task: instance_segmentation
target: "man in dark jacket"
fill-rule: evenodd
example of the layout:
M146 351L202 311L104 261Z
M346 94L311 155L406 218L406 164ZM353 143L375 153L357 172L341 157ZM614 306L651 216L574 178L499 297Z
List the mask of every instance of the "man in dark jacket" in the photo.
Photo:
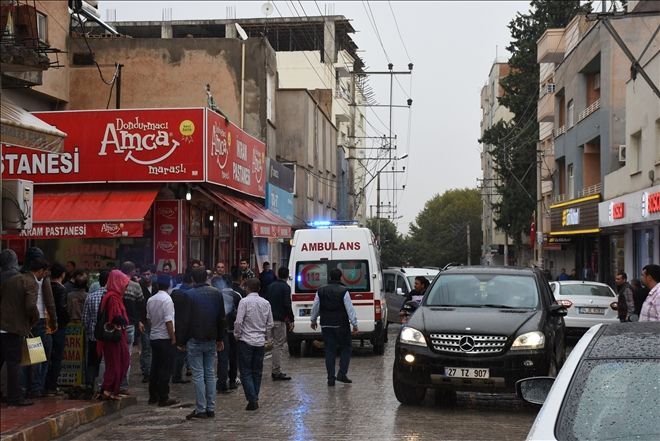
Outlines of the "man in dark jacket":
M617 306L618 304L617 311L620 322L637 321L637 317L635 314L635 309L633 291L632 287L628 282L626 273L620 270L615 277L615 282L617 289L618 297Z
M19 380L21 355L23 340L30 332L32 327L40 321L41 309L37 306L39 291L43 291L38 285L44 283L45 275L49 264L43 259L37 258L31 260L28 273L18 274L4 281L0 287L0 330L4 331L0 335L0 369L6 361L7 365L7 401L10 406L28 406L34 404L23 397ZM55 321L52 325L57 326ZM36 365L40 367L43 363Z
M325 346L325 358L327 373L327 380L328 386L335 386L335 380L346 383L353 383L347 376L352 348L351 331L349 325L352 324L354 335L358 332L358 323L356 313L351 301L350 293L341 282L342 272L337 268L330 270L330 279L329 284L322 287L316 293L311 313L311 329L317 330L317 320L320 314L321 322L321 330ZM338 347L340 351L339 372L335 378L336 351Z
M216 388L219 393L228 393L237 388L236 382L238 358L237 343L234 337L234 324L239 303L242 298L240 294L232 289L232 282L230 277L226 273L221 277L214 277L211 282L212 286L220 290L223 297L226 320L226 333L223 340L224 346L223 350L218 352L217 381Z
M262 266L263 270L259 275L259 279L261 284L261 290L260 294L265 295L266 291L267 293L268 286L276 280L275 274L271 268L269 262L264 262Z
M225 317L224 302L220 291L206 283L207 279L206 267L200 266L192 270L192 277L195 284L194 288L187 292L187 299L184 311L186 319L181 324L183 328L181 332L186 340L182 341L179 345L186 344L188 360L192 370L196 396L196 408L186 419L215 417L216 378L215 369L217 352L223 349L223 339L225 331Z
M59 377L64 350L66 328L69 322L69 315L67 305L67 293L63 283L66 271L64 266L56 262L51 267L50 273L51 277L51 285L57 316L58 330L52 336L52 345L51 354L46 381L46 392L48 395L57 393L57 381Z
M278 279L271 283L267 288L265 297L270 303L274 322L273 333L272 363L271 376L274 381L280 381L289 380L292 378L281 371L281 362L288 329L289 331L293 330L293 314L291 300L291 289L287 282L289 276L289 272L288 268L283 266L278 269Z
M5 249L0 252L0 285L1 285L15 275L20 274L17 255L13 250L9 249Z
M143 294L143 301L139 304L142 326L139 330L138 328L141 347L140 358L140 366L143 377L143 383L148 381L150 376L151 362L151 346L149 338L150 332L150 327L146 317L146 304L149 298L158 291L154 287L153 279L156 277L156 270L155 265L151 264L146 266L141 275L139 283Z
M183 323L188 320L187 313L187 296L186 292L192 289L192 276L190 271L186 271L182 276L179 276L180 283L175 283L176 288L172 291L171 296L175 310L175 334L177 343L186 341ZM190 383L190 380L184 380L182 376L182 371L186 361L186 356L185 347L181 346L177 346L174 365L174 371L172 377L172 384L183 384Z

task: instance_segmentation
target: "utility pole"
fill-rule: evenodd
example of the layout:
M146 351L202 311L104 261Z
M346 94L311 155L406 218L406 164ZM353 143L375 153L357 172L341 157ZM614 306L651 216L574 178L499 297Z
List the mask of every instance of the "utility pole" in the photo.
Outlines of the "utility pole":
M470 236L470 225L471 224L467 223L467 229L466 227L467 235L467 265L470 266L471 264L471 255Z
M508 233L509 232L505 231L504 254L504 266L508 266Z
M349 158L353 156L357 158L355 126L356 124L356 104L355 100L356 96L356 75L351 71L351 102L354 106L351 106L351 113L350 144L352 148L349 151ZM349 192L354 195L358 194L355 188L355 167L349 167ZM357 211L359 206L357 197L354 196L352 200L352 209L350 209L350 213L347 213L350 219L356 219Z
M536 224L536 233L537 237L533 238L536 252L536 263L538 267L543 268L543 247L542 243L543 233L543 212L544 214L543 206L542 181L542 164L544 152L540 147L537 150L537 193Z

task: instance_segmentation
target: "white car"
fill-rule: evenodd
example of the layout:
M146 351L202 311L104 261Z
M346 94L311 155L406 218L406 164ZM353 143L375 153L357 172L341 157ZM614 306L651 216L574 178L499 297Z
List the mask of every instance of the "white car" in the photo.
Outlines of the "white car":
M660 322L634 322L593 326L580 340L572 351L556 378L546 377L526 378L515 383L518 396L530 403L542 406L528 434L527 440L660 440L660 419L657 414L660 407Z
M618 323L617 306L617 294L606 284L588 281L559 281L550 283L556 301L567 309L568 313L564 318L567 334L582 333L594 325L604 323Z

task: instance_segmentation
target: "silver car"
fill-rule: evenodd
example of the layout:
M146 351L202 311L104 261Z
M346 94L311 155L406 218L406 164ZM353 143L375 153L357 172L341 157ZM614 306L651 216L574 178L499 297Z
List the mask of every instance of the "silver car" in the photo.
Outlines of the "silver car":
M617 312L617 294L606 284L588 281L558 281L550 283L556 301L567 309L568 313L564 318L567 333L580 333L597 324L606 323L619 323Z
M635 322L600 325L593 326L580 340L572 351L556 378L538 377L519 380L516 384L517 395L528 402L542 406L528 434L527 440L660 440L660 419L657 414L660 407L660 322Z

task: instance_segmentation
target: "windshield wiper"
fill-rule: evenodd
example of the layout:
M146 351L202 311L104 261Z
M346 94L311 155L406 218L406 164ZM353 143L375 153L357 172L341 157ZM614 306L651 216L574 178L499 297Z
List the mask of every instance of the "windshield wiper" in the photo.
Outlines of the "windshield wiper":
M502 309L531 309L530 307L524 306L513 306L497 304L484 304L479 306L482 307L497 308Z

